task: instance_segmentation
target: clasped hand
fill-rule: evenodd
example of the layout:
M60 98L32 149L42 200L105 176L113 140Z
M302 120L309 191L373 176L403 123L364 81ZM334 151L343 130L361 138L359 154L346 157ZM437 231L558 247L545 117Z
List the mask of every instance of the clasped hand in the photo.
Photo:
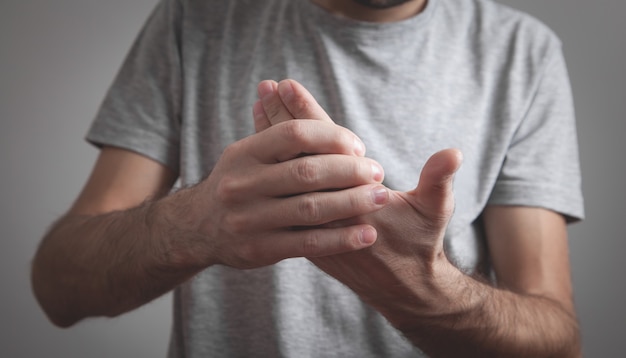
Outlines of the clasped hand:
M370 247L334 255L309 257L317 266L349 287L363 299L388 316L401 313L388 302L400 302L399 298L406 300L413 310L421 305L425 310L437 306L432 301L438 299L436 286L451 277L443 277L454 271L445 256L443 249L443 237L454 208L454 199L452 190L454 174L461 164L461 154L458 150L446 149L433 155L424 166L416 188L408 192L400 192L387 189L389 196L385 206L379 209L335 221L323 227L352 227L356 225L367 225L375 230L377 241ZM256 131L261 133L296 119L311 119L310 123L326 129L328 125L337 127L308 91L293 79L280 82L264 81L258 85L259 99L253 108ZM342 177L342 188L347 184L347 178ZM316 226L310 230L320 230Z
M193 245L193 255L200 258L202 266L220 264L242 269L254 268L269 265L290 257L318 257L357 250L371 245L376 239L376 230L367 223L355 223L332 227L323 225L380 210L389 200L388 190L381 184L384 174L380 164L364 156L364 145L358 137L348 130L332 124L307 120L296 120L278 124L259 133L229 145L208 177L189 191L186 209L174 222L180 222L183 229L196 234L201 245Z

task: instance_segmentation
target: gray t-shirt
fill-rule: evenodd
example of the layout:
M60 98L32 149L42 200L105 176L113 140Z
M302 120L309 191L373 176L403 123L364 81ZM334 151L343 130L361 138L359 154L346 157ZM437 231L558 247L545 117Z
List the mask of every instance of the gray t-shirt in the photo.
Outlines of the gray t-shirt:
M558 38L537 20L488 0L429 0L424 12L406 21L382 24L364 23L332 15L307 0L162 0L151 15L110 90L86 139L93 143L130 149L163 163L179 173L182 186L196 183L208 174L227 144L254 133L251 109L256 97L256 84L263 79L295 78L308 88L336 122L351 129L365 141L368 155L384 165L387 186L401 191L415 188L423 162L434 152L451 146L463 150L465 161L455 180L456 210L446 234L445 247L450 260L464 272L489 274L490 267L479 215L487 204L538 206L562 213L570 221L584 217L573 106L566 68ZM169 357L399 357L422 356L376 312L363 304L353 293L304 259L289 259L267 268L241 271L215 265L175 290L173 331Z

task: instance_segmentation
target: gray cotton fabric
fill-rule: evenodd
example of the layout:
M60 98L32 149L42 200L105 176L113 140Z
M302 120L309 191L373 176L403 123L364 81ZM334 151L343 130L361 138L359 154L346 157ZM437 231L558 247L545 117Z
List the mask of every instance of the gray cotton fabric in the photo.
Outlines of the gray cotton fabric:
M462 150L465 160L455 180L456 210L445 237L445 250L451 261L467 274L490 274L480 215L487 204L538 206L559 212L572 222L584 216L572 98L560 42L551 31L532 17L487 0L429 0L423 13L402 22L381 24L365 23L335 16L306 0L162 0L150 16L107 95L86 139L95 144L115 146L141 153L179 172L181 185L195 184L208 174L227 145L254 132L251 110L259 80L293 78L308 88L335 121L359 135L367 147L367 154L384 166L387 186L401 191L414 188L425 160L434 152L451 146ZM289 259L267 268L243 271L217 266L207 269L175 290L173 326L169 357L418 357L423 356L383 319L347 289L303 259Z

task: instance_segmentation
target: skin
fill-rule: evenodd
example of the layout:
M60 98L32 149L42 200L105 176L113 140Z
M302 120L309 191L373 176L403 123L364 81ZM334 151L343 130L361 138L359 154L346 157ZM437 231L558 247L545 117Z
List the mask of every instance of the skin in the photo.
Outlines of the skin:
M424 167L416 189L402 194L382 187L383 171L379 164L364 157L365 145L352 133L335 125L307 91L292 80L278 83L267 81L259 85L260 100L253 106L256 134L228 146L211 174L199 184L167 195L178 174L148 158L123 149L104 147L86 184L72 208L51 229L43 239L32 263L33 292L53 323L66 328L87 317L118 315L143 305L212 265L224 265L244 269L269 265L289 257L306 257L343 283L381 313L411 341L432 356L523 357L580 356L578 329L573 307L565 222L560 215L543 209L515 207L487 207L483 214L490 252L497 279L497 288L460 273L446 258L441 241L453 209L452 177L461 163L460 152L450 149L434 154ZM318 5L338 15L374 22L398 21L419 14L426 1L410 1L385 9L375 9L349 0L315 1Z
M244 269L266 266L290 257L330 255L364 248L373 244L377 234L371 225L363 224L302 230L292 230L300 226L316 226L381 209L388 201L388 190L381 184L384 174L379 164L363 156L365 149L359 138L349 131L333 124L308 121L289 121L229 145L209 176L197 185L166 195L176 179L176 173L150 159L126 150L109 147L103 149L89 179L74 205L53 227L43 239L33 261L32 272L33 292L52 322L62 327L69 327L85 317L118 315L138 307L172 289L205 268L218 264Z
M339 222L334 225L371 224L379 234L375 244L363 250L324 257L310 258L317 266L349 287L365 301L380 312L413 343L433 357L465 356L488 357L580 357L579 332L574 310L568 256L566 223L561 215L541 208L492 206L486 208L483 215L489 249L497 279L495 287L463 274L449 262L443 249L443 237L454 206L452 178L462 159L457 150L444 150L432 156L424 167L416 189L406 193L390 191L389 203L381 210ZM332 121L308 92L296 81L286 80L281 82L265 81L259 85L259 100L253 108L256 130L261 131L294 118L308 118L326 122Z

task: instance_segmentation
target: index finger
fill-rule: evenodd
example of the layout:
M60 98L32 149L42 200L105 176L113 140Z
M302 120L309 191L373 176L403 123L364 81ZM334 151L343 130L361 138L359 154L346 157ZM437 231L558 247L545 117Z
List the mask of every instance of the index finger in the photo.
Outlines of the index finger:
M345 128L325 121L301 120L292 120L278 124L245 139L242 145L250 145L249 153L263 163L270 163L283 162L306 154L334 154L355 155L361 157L365 155L365 146L358 136Z
M296 119L315 119L331 123L335 123L333 121L313 96L303 85L296 81L291 79L287 79L277 83L277 89L280 99L284 105L286 110ZM271 116L269 121L272 121Z

